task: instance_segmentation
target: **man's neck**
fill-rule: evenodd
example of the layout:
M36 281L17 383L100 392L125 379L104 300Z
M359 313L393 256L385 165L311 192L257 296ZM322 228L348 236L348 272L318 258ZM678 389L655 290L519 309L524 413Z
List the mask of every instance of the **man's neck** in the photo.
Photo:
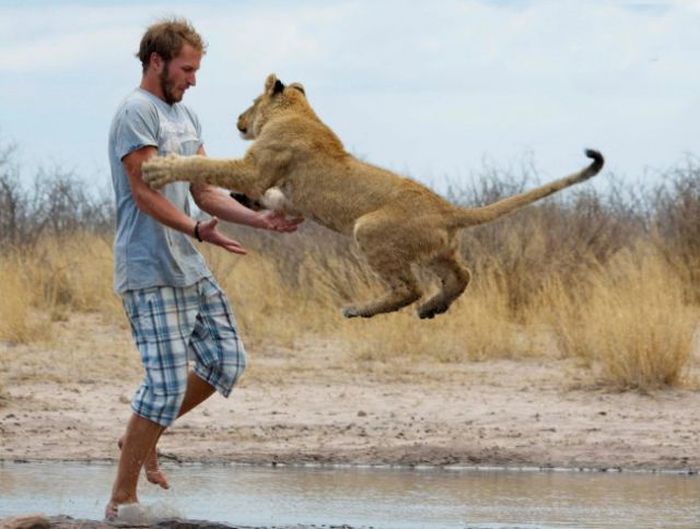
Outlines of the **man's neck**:
M165 102L165 98L159 80L155 79L151 75L144 74L140 84L140 88L150 93Z

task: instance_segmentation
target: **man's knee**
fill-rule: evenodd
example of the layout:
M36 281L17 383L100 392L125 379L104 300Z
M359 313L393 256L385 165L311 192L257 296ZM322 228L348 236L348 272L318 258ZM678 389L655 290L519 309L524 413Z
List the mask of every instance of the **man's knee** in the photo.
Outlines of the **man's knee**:
M162 403L161 414L162 420L161 424L164 426L170 426L178 416L185 396L186 387L178 387L178 390L171 390L162 395Z

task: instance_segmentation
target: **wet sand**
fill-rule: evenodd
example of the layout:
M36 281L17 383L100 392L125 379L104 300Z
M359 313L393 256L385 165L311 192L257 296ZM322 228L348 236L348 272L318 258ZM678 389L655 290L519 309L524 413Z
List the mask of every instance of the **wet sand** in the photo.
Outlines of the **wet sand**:
M65 516L59 516L45 517L40 515L36 516L31 515L4 519L0 519L0 529L112 529L116 527L126 529L150 527L148 525L119 522L110 523L103 521L76 519ZM267 528L234 525L198 520L163 520L155 523L150 526L162 529L265 529ZM275 529L314 529L319 526L309 525L296 525L292 526L275 526ZM340 526L321 526L327 529L353 529L347 525Z
M406 362L354 365L325 348L281 352L261 349L249 356L255 372L238 386L228 400L216 395L166 431L159 446L162 457L172 461L239 462L262 464L321 464L476 466L696 471L700 468L700 392L692 388L666 390L648 394L614 392L594 386L591 372L570 361L553 358L457 364ZM33 377L17 377L4 388L8 397L0 408L0 460L115 460L118 455L116 444L130 413L129 400L138 380L138 375L49 381Z

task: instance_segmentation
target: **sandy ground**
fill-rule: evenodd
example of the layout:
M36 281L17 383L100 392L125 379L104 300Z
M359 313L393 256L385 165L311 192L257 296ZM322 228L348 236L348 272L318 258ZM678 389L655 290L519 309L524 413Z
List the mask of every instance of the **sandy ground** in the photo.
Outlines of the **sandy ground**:
M330 343L279 350L262 347L249 348L250 371L228 400L216 395L166 431L159 447L163 458L179 461L224 461L268 464L315 463L485 466L679 470L696 472L700 467L700 392L692 387L645 394L613 392L593 386L590 371L567 360L552 358L513 361L504 360L454 365L427 362L357 363ZM118 371L115 376L86 377L81 354L56 355L37 367L25 360L41 354L41 348L0 345L5 397L0 408L0 460L113 460L118 456L116 442L130 413L129 400L140 378L137 369ZM67 374L43 376L35 371L72 357L76 367ZM128 333L119 329L117 341L130 348ZM11 363L23 357L26 364L13 370Z

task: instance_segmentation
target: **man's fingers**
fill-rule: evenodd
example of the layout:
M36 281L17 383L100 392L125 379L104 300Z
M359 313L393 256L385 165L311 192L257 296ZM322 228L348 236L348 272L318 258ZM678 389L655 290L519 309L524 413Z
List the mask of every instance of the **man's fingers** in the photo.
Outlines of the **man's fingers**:
M225 236L216 230L216 227L219 221L218 217L213 217L200 223L199 233L202 239L210 243L218 246L232 253L235 253L241 255L246 255L247 251L236 241Z
M248 253L247 252L244 248L239 245L235 244L221 244L221 246L229 252L241 255L245 255Z
M227 250L227 251L241 255L247 254L247 250L242 247L241 244L234 240L227 238L223 236L219 236L213 243Z
M284 217L270 217L270 225L269 229L276 231L285 232L291 232L296 231L298 227L303 221L303 217L288 218Z
M246 255L247 251L238 243L234 241L217 241L213 243L230 252L242 255Z

